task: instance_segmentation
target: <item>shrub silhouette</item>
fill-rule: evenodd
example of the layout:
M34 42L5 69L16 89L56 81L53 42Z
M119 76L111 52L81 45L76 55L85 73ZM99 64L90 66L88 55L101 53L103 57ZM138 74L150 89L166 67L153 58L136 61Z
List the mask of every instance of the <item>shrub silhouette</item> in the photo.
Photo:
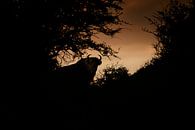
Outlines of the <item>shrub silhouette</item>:
M100 88L105 86L106 87L108 85L112 85L110 84L114 85L115 83L120 81L121 82L126 80L129 78L128 69L126 67L114 65L109 67L108 67L104 69L102 74L101 74L99 78L98 78L94 81L94 85L97 87L101 87Z
M176 93L177 90L182 89L184 90L185 87L189 87L192 82L192 76L194 72L194 64L192 60L194 55L193 49L194 45L193 46L194 40L192 32L194 24L194 5L190 3L182 3L176 0L172 0L164 10L156 12L153 18L147 18L155 28L155 31L148 31L155 36L158 42L153 46L156 48L156 56L142 68L135 73L132 77L134 79L145 83L153 88L167 88L167 93L173 89L172 94Z

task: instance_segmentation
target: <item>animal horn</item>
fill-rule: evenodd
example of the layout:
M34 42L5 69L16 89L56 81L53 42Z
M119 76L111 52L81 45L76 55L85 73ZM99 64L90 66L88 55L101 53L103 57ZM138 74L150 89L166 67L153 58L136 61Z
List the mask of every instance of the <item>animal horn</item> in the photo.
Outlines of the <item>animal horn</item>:
M89 58L91 54L90 54L86 57Z
M98 56L100 57L99 60L102 60L102 56L100 55Z

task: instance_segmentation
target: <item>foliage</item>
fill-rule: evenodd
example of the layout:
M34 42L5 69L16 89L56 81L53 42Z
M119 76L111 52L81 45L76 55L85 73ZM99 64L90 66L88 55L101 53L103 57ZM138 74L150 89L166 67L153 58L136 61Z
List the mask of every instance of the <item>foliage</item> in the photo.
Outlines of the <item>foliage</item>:
M194 31L193 26L194 28L194 3L182 3L176 0L172 0L165 9L161 11L157 11L152 18L147 18L156 29L153 31L147 31L156 36L157 42L154 46L156 50L156 55L150 62L146 63L144 67L139 70L131 77L137 82L141 81L145 83L149 83L153 87L165 87L170 88L179 87L176 85L182 84L188 85L193 82L191 75L195 74L194 73L194 64L192 60L194 56L194 35L192 32Z
M104 87L108 85L110 85L117 81L121 82L121 84L124 80L128 79L130 74L128 73L128 69L126 67L122 66L113 65L104 69L102 74L94 81L93 85L97 87Z
M155 36L158 41L158 43L154 44L154 48L156 49L156 55L159 56L167 55L167 54L172 52L179 47L181 47L180 44L180 39L186 35L186 30L183 29L189 25L186 25L186 21L187 23L190 18L192 13L192 5L189 3L184 3L180 2L177 0L171 0L170 2L165 9L161 11L157 11L153 16L152 18L147 17L147 18L152 25L154 25L155 29L155 31L148 31L151 33Z
M93 36L99 33L103 33L105 35L112 36L120 31L122 28L118 26L126 22L121 20L120 16L122 13L123 8L122 7L123 0L60 0L45 0L41 1L23 0L11 0L12 1L10 4L11 8L15 14L15 17L20 20L25 20L25 24L37 28L37 32L33 33L40 33L38 37L37 41L42 49L41 52L45 51L46 54L44 54L51 64L52 64L54 57L58 56L59 52L63 51L65 55L71 55L74 57L80 57L85 54L87 54L87 50L93 50L99 52L103 56L112 56L116 57L117 52L113 50L110 46L106 45L106 43L99 43L93 40Z

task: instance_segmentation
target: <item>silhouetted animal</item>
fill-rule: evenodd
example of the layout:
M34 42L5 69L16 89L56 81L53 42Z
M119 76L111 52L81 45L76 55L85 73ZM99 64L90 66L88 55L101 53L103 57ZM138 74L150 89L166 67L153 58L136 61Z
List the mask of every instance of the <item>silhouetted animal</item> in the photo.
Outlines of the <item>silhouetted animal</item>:
M59 75L63 81L75 83L82 83L89 84L93 79L96 73L98 67L102 62L101 60L102 58L99 54L100 58L94 57L90 57L90 55L88 55L87 58L83 58L76 63L69 66L65 66L60 68L56 70L58 76Z
M84 97L86 96L89 89L88 88L96 73L98 66L102 63L101 59L102 59L100 55L100 58L94 57L89 57L89 56L85 58L81 58L77 63L59 68L51 73L46 77L48 77L45 85L47 85L49 96L52 100L54 99L55 101L60 103L71 98L79 96L79 98L74 98L77 99L85 100L80 97Z

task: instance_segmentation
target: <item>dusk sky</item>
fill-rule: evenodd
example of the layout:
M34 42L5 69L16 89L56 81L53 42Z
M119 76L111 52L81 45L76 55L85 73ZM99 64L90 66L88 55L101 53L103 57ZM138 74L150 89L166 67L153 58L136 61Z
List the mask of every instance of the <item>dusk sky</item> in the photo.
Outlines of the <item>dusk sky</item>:
M132 74L135 72L140 68L154 56L155 51L153 47L153 45L156 41L155 37L151 34L143 31L142 28L145 27L148 29L152 29L152 27L146 19L145 17L151 17L154 12L155 14L155 11L163 9L167 4L170 0L124 0L126 4L123 4L124 10L124 14L122 15L122 19L133 25L130 25L126 26L121 32L117 34L112 38L105 36L100 36L98 40L103 41L104 41L110 45L114 50L118 50L120 48L118 56L120 57L120 59L114 58L113 57L110 61L108 58L103 58L103 64L99 67L97 72L99 72L107 66L115 65L116 64L125 66L130 71L128 72ZM189 0L180 0L183 1L191 1Z
M154 54L153 44L156 42L155 38L153 35L143 31L142 28L145 27L150 29L151 27L148 22L145 18L145 16L150 17L155 11L160 9L166 5L166 3L170 0L125 0L125 4L123 5L124 9L124 13L122 16L123 19L133 25L129 25L123 30L112 38L104 36L100 36L100 41L106 41L113 49L117 50L120 48L118 56L122 59L111 58L113 59L111 60L107 59L109 58L104 58L103 63L99 68L99 70L101 70L107 66L118 63L120 65L122 65L128 68L129 72L129 73L133 73L141 67L148 61L151 59Z

